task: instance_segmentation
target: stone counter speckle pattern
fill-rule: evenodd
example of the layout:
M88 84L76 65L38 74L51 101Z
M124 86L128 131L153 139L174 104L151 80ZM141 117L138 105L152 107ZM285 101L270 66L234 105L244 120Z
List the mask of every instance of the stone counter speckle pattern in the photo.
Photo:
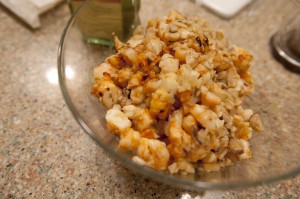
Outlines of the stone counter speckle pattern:
M300 198L300 175L296 177L270 185L256 187L242 190L228 191L216 191L194 192L165 185L151 181L133 173L122 166L99 147L86 135L73 118L64 101L57 83L56 74L56 55L61 33L69 17L69 11L66 4L62 4L42 17L43 27L39 30L32 31L19 22L9 16L10 14L0 5L0 50L1 54L0 63L0 172L0 198L115 198L156 198L167 199L180 198L185 199L198 198L283 198Z

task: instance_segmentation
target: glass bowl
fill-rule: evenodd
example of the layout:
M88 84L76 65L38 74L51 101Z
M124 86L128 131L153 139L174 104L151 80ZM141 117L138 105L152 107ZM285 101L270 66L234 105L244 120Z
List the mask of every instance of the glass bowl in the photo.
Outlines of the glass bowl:
M246 161L241 161L235 165L225 168L218 172L199 172L193 175L171 175L166 172L162 172L138 165L132 162L130 154L117 151L118 141L107 129L105 119L106 110L90 92L92 84L92 69L114 51L110 48L100 45L89 44L83 36L77 24L80 15L86 11L93 1L88 1L75 11L67 24L62 36L58 52L58 71L60 86L66 102L77 121L87 134L100 146L114 158L121 162L124 166L138 173L157 181L187 188L200 189L223 189L238 188L262 184L290 177L300 172L300 160L299 156L300 144L299 122L300 118L300 79L299 75L288 70L273 58L269 40L278 29L283 20L295 7L292 2L282 1L256 1L232 19L228 20L222 19L200 6L196 6L193 1L169 1L165 0L155 4L149 0L141 1L140 18L143 25L151 18L166 15L169 10L175 9L189 16L195 15L200 16L207 20L213 28L223 29L225 34L233 43L246 49L253 55L254 59L251 70L255 83L255 92L245 99L244 106L252 108L255 112L259 112L264 126L264 132L254 134L250 141L253 153L253 158ZM100 27L105 30L107 26Z

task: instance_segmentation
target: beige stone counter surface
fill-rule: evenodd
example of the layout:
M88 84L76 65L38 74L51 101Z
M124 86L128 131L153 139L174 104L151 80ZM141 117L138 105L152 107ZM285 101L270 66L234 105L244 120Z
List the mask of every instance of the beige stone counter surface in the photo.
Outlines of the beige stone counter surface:
M61 94L56 75L57 51L58 45L62 31L70 15L67 5L63 3L42 16L42 28L38 30L32 30L17 19L1 5L0 8L0 199L9 198L105 198L109 199L126 198L188 199L197 198L282 198L287 199L300 197L300 175L296 176L289 179L272 184L239 190L195 192L158 183L133 173L112 158L90 139L79 126L71 114ZM294 73L291 78L296 78ZM279 66L280 70L286 70Z

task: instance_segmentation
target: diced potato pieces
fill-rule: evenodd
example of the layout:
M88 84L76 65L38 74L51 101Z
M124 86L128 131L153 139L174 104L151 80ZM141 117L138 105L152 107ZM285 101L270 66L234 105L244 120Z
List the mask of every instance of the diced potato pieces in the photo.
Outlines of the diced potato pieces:
M216 163L217 161L217 156L215 155L216 154L210 151L205 157L202 161L205 163Z
M170 141L170 145L169 143L168 148L170 152L175 159L177 159L181 158L185 156L185 154L184 150L189 150L191 147L191 136L189 135L185 132L184 131L179 124L176 123L176 121L171 121L169 126L169 130L168 134Z
M249 121L250 123L250 127L254 130L258 132L262 130L263 129L262 127L262 123L258 114L254 114L254 116L253 114Z
M112 55L107 58L106 58L105 62L111 64L112 67L119 69L123 67L124 65L125 64L123 60L120 56L120 54L114 54L116 55Z
M126 130L121 131L120 141L119 142L119 148L123 150L135 151L138 148L140 140L140 136L139 132L131 128L124 129Z
M94 68L93 75L94 73L94 79L97 80L101 80L99 79L103 78L103 74L106 73L110 74L111 76L115 74L116 73L116 69L112 67L109 63L103 63Z
M184 159L181 159L176 162L175 162L168 167L169 170L171 174L178 173L178 172L182 174L182 175L186 175L191 173L195 173L195 169L194 169L193 165Z
M250 145L248 141L242 140L240 140L242 144L243 148L243 153L238 156L240 160L250 159L252 157L252 153L250 149Z
M161 84L161 80L156 79L152 78L152 79L147 80L144 85L144 90L146 94L150 94L154 92L159 88Z
M118 75L117 79L119 83L125 87L133 74L132 70L129 68L123 68L118 71Z
M160 88L153 93L152 96L150 103L150 110L153 114L158 116L161 119L166 119L168 116L171 105L171 98L169 93L164 89Z
M118 52L125 47L126 47L126 44L125 44L119 40L119 39L115 34L114 37L114 46L115 48Z
M130 98L133 104L141 104L145 99L145 94L142 86L138 86L132 89L130 94Z
M176 162L174 162L174 163L168 166L168 169L171 174L174 174L179 172L179 168Z
M151 127L152 128L148 128L142 131L141 132L141 137L147 138L150 139L157 139L159 137L157 133L156 129L155 129Z
M180 61L180 62L184 62L185 61L186 51L185 49L179 48L175 50L174 57Z
M173 96L177 91L179 86L177 80L177 75L174 73L167 73L169 74L164 74L159 77L161 77L161 81L160 88L162 88L172 95Z
M146 129L151 127L156 121L151 115L148 109L143 109L139 111L132 117L132 120L135 127L138 131L142 131Z
M131 88L142 85L143 77L144 76L143 73L139 72L138 72L134 74L133 74L130 79L128 83L127 88Z
M154 37L147 39L145 42L145 46L147 51L148 50L156 54L156 55L160 54L161 50L162 52L163 43L160 39L156 37Z
M221 103L221 99L216 95L211 92L208 91L205 95L204 93L202 99L203 104L207 105L208 106L215 106L220 104Z
M216 153L216 155L219 160L223 160L225 156L228 152L228 149L227 148L223 148L222 146L222 149Z
M140 138L140 144L137 151L138 156L144 160L146 165L147 165L158 170L163 170L167 168L170 155L165 143L162 142L157 140L144 138Z
M186 116L183 119L182 124L183 128L188 134L192 134L193 128L196 130L197 130L197 122L195 118L190 114Z
M112 87L114 88L110 88L106 93L105 91L101 99L101 102L108 108L112 107L113 105L117 103L120 98L121 94L121 90L117 87Z
M178 82L180 86L179 87L179 92L184 92L182 91L190 90L196 87L199 83L199 79L198 79L200 75L197 71L193 70L189 65L185 64L181 65L179 70L178 73Z
M244 120L245 121L249 121L252 115L253 115L253 111L250 109L245 109L245 111L244 109L242 113L241 113Z
M238 126L236 131L235 134L238 139L240 139L249 140L252 136L252 131L248 124L246 123L242 123L242 124Z
M114 83L109 75L105 73L99 82L98 80L96 84L95 83L92 89L92 93L98 97L99 97L99 99L107 108L111 108L114 104L118 103L119 100L122 94L122 92L120 88L114 84Z
M226 136L224 136L220 138L219 137L220 143L220 147L224 148L228 147L229 142L229 138L226 134Z
M209 130L220 131L222 128L224 124L224 121L219 119L216 114L212 111L207 109L207 107L205 106L196 104L191 110L191 113L201 125Z
M142 35L133 35L127 42L127 43L130 47L134 48L138 46L143 43L143 39L144 40Z
M241 139L233 138L229 140L229 147L232 153L237 154L241 154L245 151L243 151L244 147Z
M188 99L189 101L192 95L192 91L190 90L186 90L182 92L178 92L177 94L179 98L180 101L183 102L183 103L188 101Z
M199 105L197 104L193 106L190 111L191 111L191 114L198 120L196 116L200 116L206 109L207 111L207 107L203 105Z
M221 170L220 169L220 164L218 163L204 163L203 166L204 170L208 172L217 171Z
M137 62L137 58L138 54L137 53L133 48L129 47L125 47L119 50L120 54L126 61L131 63L135 63Z
M169 120L170 122L174 122L179 126L181 126L182 125L183 113L181 109L175 111L171 114L173 115L170 115Z
M177 72L179 67L179 61L178 59L174 59L172 55L168 54L164 54L162 57L160 62L159 63L159 67L161 68L162 72L162 73Z
M126 115L126 114L121 111L117 109L111 109L107 111L105 118L107 122L109 129L113 132L117 134L118 134L124 130L131 127L132 123L131 122Z
M253 92L253 81L249 69L252 57L248 52L231 44L221 31L214 29L204 20L198 17L186 17L176 11L170 11L167 17L151 19L145 28L141 27L136 28L133 35L126 44L122 42L115 35L114 40L115 49L117 53L106 58L104 62L94 68L93 75L94 84L91 91L108 110L105 116L109 130L119 138L119 149L132 152L132 162L162 171L168 169L171 174L179 174L183 175L194 173L195 169L206 172L219 171L222 167L229 166L240 160L252 158L249 141L253 131L261 131L262 125L259 116L250 109L244 109L242 105L244 97Z
M122 110L129 119L132 119L134 116L135 115L140 111L143 109L139 107L134 105L126 105L124 106L123 106Z
M150 51L143 51L138 55L137 60L137 64L145 71L150 71L156 64L160 59L161 58L154 53Z
M196 161L201 160L206 157L206 156L208 152L206 148L200 145L199 145L195 147L190 150L188 154L188 159L193 162L198 162Z
M250 63L253 58L253 57L244 50L240 48L235 49L237 50L237 56L233 58L233 61L235 65L240 71L244 71L248 69L250 67Z
M136 163L137 164L141 165L142 166L146 165L146 163L143 159L138 156L133 156L132 159L132 161Z
M198 63L198 61L200 54L193 51L189 51L186 55L185 62L186 60L186 64L190 65L193 69Z

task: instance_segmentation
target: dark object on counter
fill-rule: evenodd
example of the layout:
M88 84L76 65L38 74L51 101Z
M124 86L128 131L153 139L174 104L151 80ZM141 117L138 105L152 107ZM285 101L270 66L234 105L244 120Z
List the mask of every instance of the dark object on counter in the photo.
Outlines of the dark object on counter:
M278 60L282 62L288 69L293 71L294 72L300 72L300 14L295 15L289 23L271 37L271 44L273 52L273 53L277 59Z
M277 61L281 62L283 66L287 69L292 72L299 73L300 75L300 68L294 65L289 62L279 54L279 52L275 49L273 45L274 41L273 42L275 35L273 35L270 41L270 42L272 49L272 53L274 57Z

